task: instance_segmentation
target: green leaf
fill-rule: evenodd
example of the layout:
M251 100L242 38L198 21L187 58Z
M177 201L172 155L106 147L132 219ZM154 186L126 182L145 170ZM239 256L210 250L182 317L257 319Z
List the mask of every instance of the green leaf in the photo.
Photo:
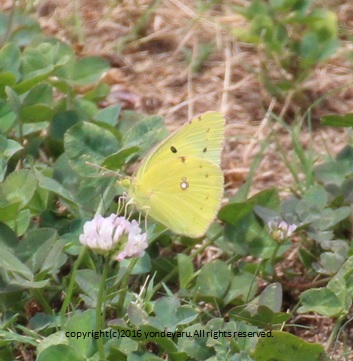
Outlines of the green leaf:
M17 216L15 221L16 225L16 232L18 236L23 236L23 235L29 227L31 219L31 213L29 209L25 209L21 211L20 211Z
M220 211L219 210L218 218L222 221L232 225L236 225L239 221L241 219L246 216L251 215L254 207L255 206L249 203L231 203L222 207Z
M48 80L49 76L50 76L54 69L53 65L49 65L47 66L39 69L29 73L24 77L23 81L20 82L13 86L13 88L17 93L22 94L29 90L41 82L41 81Z
M325 126L342 127L353 127L353 113L347 113L349 114L341 115L330 115L322 116L320 120L321 120L321 124Z
M84 294L81 294L81 296L85 301L86 304L90 307L96 307L97 296L100 282L102 277L95 272L95 271L87 269L82 270L78 270L76 277L76 281L78 285Z
M244 321L262 328L267 328L271 325L277 325L282 324L286 322L291 318L290 314L283 312L274 312L266 306L253 303L249 304L235 307L228 312L230 317L240 321Z
M19 48L13 43L6 43L0 50L0 73L6 72L10 72L14 74L15 78L16 79L21 61L20 56L21 54Z
M2 223L0 223L0 248L4 247L8 247L9 248L14 249L19 241L16 234L11 228L6 225Z
M330 274L332 275L337 273L339 269L342 265L345 259L344 259L343 255L337 254L339 253L327 252L323 252L320 256L320 265L322 266L323 270L326 274Z
M54 246L57 236L56 230L52 229L40 228L42 229L33 230L27 233L26 237L21 241L16 249L16 254L22 262L26 263L26 264L32 271L34 273L38 272L44 263L48 255Z
M334 184L338 186L342 185L346 179L346 177L352 174L352 161L349 159L341 160L336 160L328 161L317 166L314 170L316 178L320 181L325 184Z
M37 104L31 106L23 107L20 112L20 118L23 123L34 123L39 122L48 121L52 118L53 112L51 108L46 105L41 104Z
M20 51L16 45L12 43L5 44L0 50L0 96L4 94L4 86L13 86L16 82L19 77L19 71L18 71L20 64Z
M313 221L311 225L315 228L319 230L328 230L340 222L348 217L351 213L351 209L348 205L347 207L340 207L336 209L332 209L328 208L323 210L320 214L320 219Z
M255 205L248 202L244 203L236 203L227 205L222 208L219 214L219 218L226 223L224 234L226 242L227 241L234 247L234 251L242 255L251 254L257 257L266 258L272 257L274 250L277 245L260 223L253 211ZM283 244L277 252L278 256L282 254L288 249L289 244Z
M59 345L52 345L45 349L40 353L39 354L36 360L37 361L48 361L46 360L57 361L67 360L74 361L85 361L88 359L85 357L80 355L78 351L74 348L70 346L62 344L57 344Z
M64 111L56 114L52 119L50 125L50 134L52 138L59 141L63 141L66 131L72 126L73 126L81 121L79 114L75 111L74 110L70 110L68 111Z
M53 111L51 108L53 101L52 86L46 83L40 83L29 90L22 102L20 113L20 117L21 121L26 123L47 121L52 118Z
M13 351L13 347L11 347L10 343L6 343L8 344L3 345L0 350L0 359L3 361L11 361L15 359L15 357L12 351ZM1 336L1 330L0 332L0 338Z
M278 331L272 331L272 337L261 337L257 343L254 355L256 361L291 361L295 360L308 361L327 361L329 360L326 354L325 354L323 346L317 344L305 342L305 341L289 333Z
M67 131L64 138L64 146L70 163L75 170L81 174L88 176L97 174L97 170L85 163L88 162L95 164L100 164L108 156L116 152L119 148L119 143L116 137L110 132L96 125L85 122L80 122Z
M2 247L2 257L0 257L0 267L6 271L12 273L16 273L20 275L28 280L33 279L33 274L30 269L15 256L11 251L4 247Z
M0 222L6 223L6 224L12 228L13 226L14 228L14 221L16 218L19 211L20 206L20 202L16 202L16 203L7 204L2 206L0 206Z
M121 105L112 105L101 110L94 116L94 120L100 122L107 124L114 127L117 123L121 110Z
M36 347L39 343L32 337L18 334L20 333L5 331L7 330L0 330L0 339L4 340L8 343L16 342L17 343L30 345Z
M0 19L0 23L5 26L5 32L10 26L13 30L10 32L10 36L9 40L15 44L20 47L26 46L31 40L41 32L41 29L37 21L32 18L28 13L25 13L16 9L12 18L5 16ZM1 28L0 33L2 33L3 28L2 30ZM3 34L0 35L3 36Z
M103 74L105 72L109 69L109 65L107 61L99 57L86 57L77 60L73 63L71 68L69 72L69 79L74 85L81 86L93 84L98 82Z
M39 187L45 190L53 192L53 193L58 195L68 202L75 208L76 204L74 196L59 183L54 179L49 177L44 176L44 175L37 171L35 171L35 175L38 181L38 183Z
M37 183L34 176L33 172L26 170L19 170L13 172L7 177L2 185L0 185L0 191L4 196L8 202L13 203L19 203L21 208L25 207L31 199L36 189Z
M147 351L135 351L137 352L132 352L129 356L128 360L131 361L163 361L163 359L155 355L151 354L151 352Z
M320 185L316 185L312 187L304 194L303 199L321 208L323 208L327 205L328 199L328 195L325 189Z
M131 304L127 306L127 315L130 323L138 329L142 324L149 324L149 317L145 310L135 304Z
M107 83L103 82L99 82L101 83L96 84L89 90L83 95L84 99L92 101L96 103L107 100L106 99L110 93L110 87Z
M91 309L80 313L76 313L73 317L71 317L67 323L66 330L69 334L72 333L76 334L76 336L79 331L81 336L83 332L95 330L95 310ZM90 344L92 340L92 337L70 337L69 342L70 346L75 350L75 355L83 357L85 361L86 359L87 352ZM64 358L62 360L68 359Z
M224 298L224 304L229 304L236 300L236 299L240 299L244 301L251 299L255 296L257 289L257 283L253 274L249 272L243 272L232 276L230 286Z
M7 101L2 101L0 98L0 131L3 135L7 135L13 128L16 122L16 115L14 111L12 109Z
M179 350L185 352L191 359L202 360L206 360L215 355L216 354L213 348L207 345L208 337L193 337L183 336L178 339L178 344ZM205 331L206 335L206 327L200 324L195 324L184 329L185 335L194 336L195 331L200 332Z
M163 118L159 116L150 116L132 125L130 129L126 131L125 136L123 140L124 148L132 147L136 146L141 149L140 153L143 154L147 151L151 149L151 145L155 144L165 137L167 133L165 128Z
M20 112L21 105L21 101L18 95L14 89L6 85L5 90L8 100L8 102L10 106L12 111L18 116Z
M144 337L142 339L146 341L150 341L155 342L164 349L167 353L171 353L179 351L176 345L171 338L168 337L162 334L164 330L161 333L161 330L157 328L150 325L140 325L139 328L141 331ZM146 338L145 335L149 335ZM153 335L155 336L150 336Z
M1 182L5 179L8 162L13 155L20 151L20 150L24 148L18 143L14 140L5 138L1 135L0 136L0 182ZM0 121L1 123L1 118Z
M38 104L42 104L51 105L53 102L52 86L50 84L46 83L40 83L31 89L26 95L23 99L22 104L24 106L29 106Z
M194 267L191 259L190 256L185 255L181 253L177 255L178 267L178 271L180 288L182 288L186 289L189 284L194 277Z
M5 146L3 147L5 148L0 150L0 155L2 152L2 156L4 156L7 160L12 157L12 156L23 148L20 143L12 139L7 139L4 137L3 137L0 135L1 146Z
M278 312L281 310L282 306L282 287L280 283L276 282L275 283L269 284L263 291L260 296L259 300L259 304L262 305L266 306L272 310L274 312Z
M231 278L231 272L225 262L218 260L216 260L206 264L201 268L200 273L196 281L195 291L199 294L204 297L211 298L215 298L219 300L222 300L226 293L229 287Z
M14 74L9 72L0 72L0 96L4 96L6 94L5 89L6 86L13 87L16 81L16 78Z
M300 296L301 301L302 305L298 310L299 313L316 312L322 315L329 317L334 317L340 315L342 311L344 306L337 296L332 291L327 288L317 288L304 291Z
M40 281L36 282L32 273L29 268L16 257L13 254L8 248L2 247L1 253L4 258L0 258L0 287L1 293L11 293L16 291L25 289L30 288L43 288L48 284L48 280Z
M37 355L40 355L45 349L51 347L49 346L62 345L67 345L70 343L65 335L65 331L58 331L44 338L41 341L37 348ZM50 317L52 318L52 316L50 316L42 314L43 319L44 318L43 323L45 323L45 320ZM38 328L34 326L30 328L35 330L38 329ZM33 317L30 322L32 323ZM38 315L34 316L35 317Z
M65 263L67 259L67 257L64 253L64 248L66 245L66 243L64 239L58 239L54 244L52 248L50 249L41 266L40 273L45 272L47 272L52 275L59 273L60 269Z
M155 317L149 317L149 324L162 330L166 329L171 330L175 330L178 325L183 325L189 323L194 320L197 316L197 312L190 307L186 306L180 306L180 301L175 297L162 297L155 302L154 307Z
M132 155L136 153L141 148L137 147L132 147L128 148L125 148L109 156L103 161L102 166L103 167L108 169L113 170L121 169L122 166L127 163L127 159Z

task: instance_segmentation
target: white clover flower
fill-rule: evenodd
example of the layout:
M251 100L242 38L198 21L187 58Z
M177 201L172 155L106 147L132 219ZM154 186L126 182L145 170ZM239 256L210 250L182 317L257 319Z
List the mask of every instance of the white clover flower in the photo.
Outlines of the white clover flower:
M137 221L133 220L130 224L130 230L128 236L128 240L123 251L118 254L115 258L118 262L125 258L136 257L143 257L144 251L148 246L147 241L147 233L142 233Z
M273 238L277 241L281 242L291 237L297 228L298 227L294 224L289 225L289 224L284 221L269 221L267 225L270 233Z
M141 233L138 223L134 220L131 222L123 217L119 217L115 214L111 214L110 216L105 218L100 215L94 217L92 220L85 223L83 228L83 232L79 238L81 243L85 245L99 253L105 254L110 253L119 253L116 259L120 261L125 258L130 257L141 257L148 245L147 240L146 233Z

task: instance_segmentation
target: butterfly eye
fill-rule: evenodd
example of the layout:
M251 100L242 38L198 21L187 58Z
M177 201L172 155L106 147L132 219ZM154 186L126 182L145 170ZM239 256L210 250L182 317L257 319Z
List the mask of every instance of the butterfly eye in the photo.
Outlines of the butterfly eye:
M185 190L189 187L189 183L187 182L185 176L184 178L183 176L182 181L180 184L181 189L184 190Z

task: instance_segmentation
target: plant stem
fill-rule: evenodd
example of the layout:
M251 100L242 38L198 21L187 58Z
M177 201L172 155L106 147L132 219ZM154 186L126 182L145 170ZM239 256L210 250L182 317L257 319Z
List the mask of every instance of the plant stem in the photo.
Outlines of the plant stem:
M122 316L122 313L125 300L128 287L128 281L131 273L138 259L139 258L135 258L133 259L132 259L123 277L120 282L120 288L122 291L118 301L117 308L118 314Z
M276 242L276 245L274 250L271 256L270 263L272 267L272 276L273 276L275 268L275 259L277 255L278 251L280 247L280 243L278 242Z
M4 34L0 40L0 48L1 48L6 44L9 39L11 33L13 22L14 16L16 9L16 0L13 0L12 3L9 14L8 18L8 22L7 27Z
M325 351L328 352L336 338L342 323L343 319L345 318L346 314L343 314L338 317L336 321L333 329L327 342L325 347Z
M84 256L86 252L87 247L82 247L79 255L76 261L72 270L71 276L68 288L67 293L60 311L61 323L61 327L63 328L65 324L65 314L72 297L74 286L75 285L76 275L78 268L81 263Z
M53 314L53 309L52 309L47 301L44 296L42 290L38 289L33 289L32 291L34 295L34 296L40 305L43 309L46 314L51 315Z
M106 282L110 261L105 257L102 273L100 284L97 296L96 311L96 331L100 332L105 326L105 315L104 298L105 294ZM100 361L105 361L106 359L104 350L104 346L103 337L99 337L97 340L98 351L100 359Z
M169 280L176 275L178 271L178 267L175 267L172 271L167 274L160 282L156 284L152 291L152 294L155 294L162 286L165 282ZM215 236L217 237L211 239L205 243L189 256L192 258L193 258L204 251L207 247L214 243L214 240L218 238L219 235ZM189 248L184 251L187 252Z

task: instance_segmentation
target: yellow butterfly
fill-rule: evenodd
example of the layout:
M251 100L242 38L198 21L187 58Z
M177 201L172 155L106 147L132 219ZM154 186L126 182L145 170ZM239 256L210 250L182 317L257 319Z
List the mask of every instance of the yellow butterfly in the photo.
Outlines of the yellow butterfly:
M127 188L128 194L138 208L177 234L193 237L199 237L205 234L209 226L217 215L223 195L224 180L220 165L221 152L223 147L225 122L223 116L216 112L207 112L193 119L171 135L148 154L142 162L135 176L122 182L123 186Z

